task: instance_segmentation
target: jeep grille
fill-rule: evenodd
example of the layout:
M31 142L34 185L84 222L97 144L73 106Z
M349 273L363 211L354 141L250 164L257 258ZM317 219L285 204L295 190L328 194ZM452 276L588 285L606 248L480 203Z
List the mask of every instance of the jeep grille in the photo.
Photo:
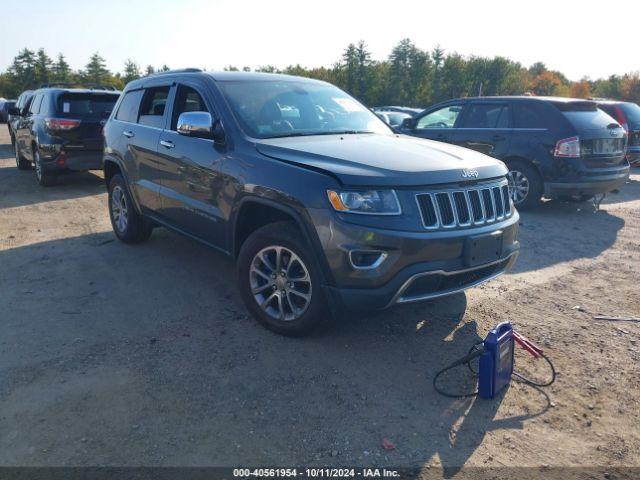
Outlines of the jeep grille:
M485 225L509 218L513 212L513 208L510 199L507 182L503 181L486 184L479 184L468 187L453 189L447 189L417 194L416 198L422 218L423 226L430 230Z

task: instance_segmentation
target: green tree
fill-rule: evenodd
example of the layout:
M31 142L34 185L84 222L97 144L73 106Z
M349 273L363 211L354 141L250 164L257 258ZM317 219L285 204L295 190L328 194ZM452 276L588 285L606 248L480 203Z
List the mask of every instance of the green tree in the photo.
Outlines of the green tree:
M432 64L429 54L419 49L408 38L402 40L393 49L389 57L389 69L387 99L388 103L412 106L424 106L430 102L432 93L431 82Z
M10 82L14 88L21 91L28 88L36 88L36 56L34 51L25 48L20 51L13 61L7 72L9 76Z
M50 57L48 56L43 48L41 48L37 51L36 58L34 68L35 79L36 83L40 84L45 84L49 83L53 75L52 69L53 63Z
M125 84L137 79L140 78L141 74L140 68L138 64L131 59L127 59L125 62L123 74L122 79Z
M96 52L91 57L85 68L84 77L87 82L97 84L109 84L111 79L111 75L109 71L106 67L105 59Z
M52 67L52 75L53 79L57 82L71 82L72 71L63 54L59 53L55 62Z

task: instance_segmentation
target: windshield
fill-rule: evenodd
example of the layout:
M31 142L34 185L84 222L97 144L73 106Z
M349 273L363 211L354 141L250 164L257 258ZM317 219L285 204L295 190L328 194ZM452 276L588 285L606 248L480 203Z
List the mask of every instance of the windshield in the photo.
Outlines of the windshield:
M58 113L65 114L70 114L76 116L91 116L108 117L119 97L119 94L87 93L66 93L58 96Z
M244 81L240 82L222 82L218 83L236 119L247 135L259 139L293 136L359 133L375 133L392 134L391 130L374 114L354 99L339 89L327 84L290 81Z
M634 103L625 103L620 105L620 107L623 111L627 119L628 124L630 129L635 130L640 128L640 106Z

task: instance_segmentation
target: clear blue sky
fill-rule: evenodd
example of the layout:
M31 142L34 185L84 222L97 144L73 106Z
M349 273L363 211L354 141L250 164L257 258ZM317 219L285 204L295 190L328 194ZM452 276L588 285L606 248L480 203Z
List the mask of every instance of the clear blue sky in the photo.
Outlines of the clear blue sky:
M576 80L586 75L592 78L640 70L640 58L633 46L640 16L640 0L623 0L609 3L580 1L538 0L530 2L486 0L456 1L403 0L399 1L319 0L235 0L110 0L3 0L0 52L0 70L5 70L21 47L33 49L44 47L51 57L63 52L74 69L83 67L92 53L99 51L112 71L121 71L125 59L131 58L142 66L167 64L173 68L189 66L221 70L227 64L255 67L269 64L281 67L298 63L307 66L329 66L338 60L348 42L366 40L375 59L383 59L400 39L410 37L420 48L430 49L438 43L448 51L486 56L502 55L529 65L538 60Z

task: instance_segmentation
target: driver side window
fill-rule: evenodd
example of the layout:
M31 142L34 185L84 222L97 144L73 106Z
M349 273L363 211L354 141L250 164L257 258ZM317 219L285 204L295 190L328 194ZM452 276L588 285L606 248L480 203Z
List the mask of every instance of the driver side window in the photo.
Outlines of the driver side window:
M171 130L176 131L179 115L185 112L206 112L210 113L201 95L194 89L190 87L182 85L179 85L176 95L171 122Z
M417 129L449 128L453 128L458 117L458 116L462 110L462 105L450 105L427 114L419 119L416 126Z

